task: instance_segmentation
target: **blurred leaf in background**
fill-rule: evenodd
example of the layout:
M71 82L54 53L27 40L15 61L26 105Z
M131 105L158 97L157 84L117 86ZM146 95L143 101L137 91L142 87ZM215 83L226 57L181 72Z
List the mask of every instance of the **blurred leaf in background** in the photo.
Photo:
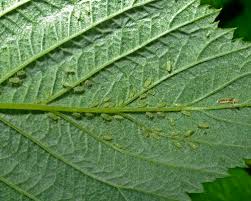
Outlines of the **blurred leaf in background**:
M200 0L205 4L209 4L217 8L223 8L223 9L220 16L219 16L218 20L220 20L220 26L223 27L236 27L238 28L235 33L235 37L238 38L244 38L242 39L251 41L251 1L249 0Z
M212 183L208 183L204 184L204 186L205 192L200 194L191 194L192 201L250 201L251 199L251 177L248 173L248 172L243 169L232 169L230 172L230 177L219 179Z

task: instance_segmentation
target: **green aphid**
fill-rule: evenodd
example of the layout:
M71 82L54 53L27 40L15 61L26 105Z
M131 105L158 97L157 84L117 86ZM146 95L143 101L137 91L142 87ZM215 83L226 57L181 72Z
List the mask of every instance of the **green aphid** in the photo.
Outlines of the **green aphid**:
M110 102L111 101L111 97L105 97L103 101L106 102Z
M161 133L163 130L159 128L154 128L153 131L156 132Z
M105 113L102 113L100 116L106 121L112 121L113 119L113 117Z
M190 137L196 132L193 130L189 130L185 133L184 137Z
M158 112L156 113L158 117L164 118L165 117L165 113L161 112Z
M162 108L167 106L167 103L162 102L158 104L157 105L158 108Z
M77 9L74 13L74 16L78 19L76 20L80 20L81 16L81 12L78 10Z
M142 100L147 98L147 94L146 93L141 95L140 95L139 99Z
M102 136L102 139L106 141L112 141L113 139L114 138L110 135L109 134Z
M145 113L147 117L151 119L155 117L154 116L151 112L147 112Z
M190 111L181 111L182 114L186 116L191 117L192 115Z
M152 83L152 80L150 79L146 79L144 83L144 88L145 88L149 87Z
M91 113L85 113L85 116L89 118L91 118L95 116L95 114Z
M48 115L48 117L54 121L57 121L61 118L55 114L51 112L50 112L46 114Z
M89 106L92 108L96 107L101 103L97 102L94 102Z
M179 142L175 141L174 143L175 147L179 148L178 149L182 148L182 144Z
M84 83L84 87L85 85L88 89L89 88L93 86L93 82L89 80L86 80Z
M125 118L123 116L119 115L114 115L113 118L117 120L123 120Z
M71 88L72 86L70 83L66 82L62 83L62 84L64 88Z
M140 108L144 108L148 106L148 103L144 102L143 103L139 103L141 104L137 106Z
M167 71L170 73L172 70L172 65L170 61L167 61L166 66L165 66Z
M72 115L75 119L79 119L78 120L82 118L82 115L80 113L74 112L76 113L72 113Z
M14 86L20 86L21 85L23 81L18 77L13 77L9 79L9 83L13 85Z
M125 149L123 145L117 143L113 145L115 146L115 147L122 150Z
M209 124L205 123L200 123L198 126L198 128L203 129L209 129Z
M129 96L129 99L133 98L136 94L137 93L133 90L132 89L129 93L128 98Z
M104 102L104 105L103 103L102 107L107 108L112 107L112 103L110 102Z
M144 137L148 138L152 135L148 132L150 131L144 130L143 129L143 133Z
M176 124L175 120L171 118L170 120L171 126L176 126Z
M193 150L197 149L199 147L198 144L192 143L190 141L189 145Z
M26 72L23 70L19 70L21 71L18 71L16 75L18 75L16 76L22 79L26 77Z
M78 93L78 94L86 92L85 91L85 87L83 86L77 86L73 89L74 93Z

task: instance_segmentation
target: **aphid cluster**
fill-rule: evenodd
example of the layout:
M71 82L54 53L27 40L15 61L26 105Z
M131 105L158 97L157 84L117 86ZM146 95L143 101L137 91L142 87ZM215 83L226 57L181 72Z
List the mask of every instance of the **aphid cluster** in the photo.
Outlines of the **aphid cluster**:
M9 82L12 86L16 86L17 87L19 86L23 83L23 79L27 78L26 77L26 72L23 70L21 70L17 72L16 75L10 78L9 77Z

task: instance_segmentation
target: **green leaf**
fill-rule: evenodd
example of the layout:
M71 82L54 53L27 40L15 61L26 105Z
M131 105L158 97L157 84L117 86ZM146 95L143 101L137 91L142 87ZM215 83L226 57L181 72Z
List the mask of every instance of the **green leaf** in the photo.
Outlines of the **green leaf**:
M0 192L5 192L5 200L22 200L59 201L63 200L128 201L160 201L189 200L187 193L203 192L202 184L227 175L228 168L245 166L244 159L251 158L251 117L250 62L251 44L240 41L232 41L233 29L219 29L214 21L219 11L200 5L198 0L132 0L114 1L110 0L86 1L33 0L26 1L5 1L0 16L1 35L0 54L0 181Z
M230 171L230 177L229 177L223 179L219 179L213 183L209 183L205 184L205 193L199 194L192 194L191 196L193 201L202 201L200 200L207 201L237 201L235 200L249 201L251 196L251 189L250 191L251 183L251 177L245 170L241 169L234 169Z

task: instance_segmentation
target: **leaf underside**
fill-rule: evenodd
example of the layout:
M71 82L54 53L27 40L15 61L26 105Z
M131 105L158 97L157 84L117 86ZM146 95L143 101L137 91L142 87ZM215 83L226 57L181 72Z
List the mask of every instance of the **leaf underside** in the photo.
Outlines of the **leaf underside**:
M184 201L190 199L187 193L203 192L201 183L226 176L228 168L245 167L244 158L251 158L251 65L251 44L238 40L232 41L233 29L220 29L214 21L219 11L200 4L199 0L67 0L0 0L0 191L0 200L71 201L141 201Z

